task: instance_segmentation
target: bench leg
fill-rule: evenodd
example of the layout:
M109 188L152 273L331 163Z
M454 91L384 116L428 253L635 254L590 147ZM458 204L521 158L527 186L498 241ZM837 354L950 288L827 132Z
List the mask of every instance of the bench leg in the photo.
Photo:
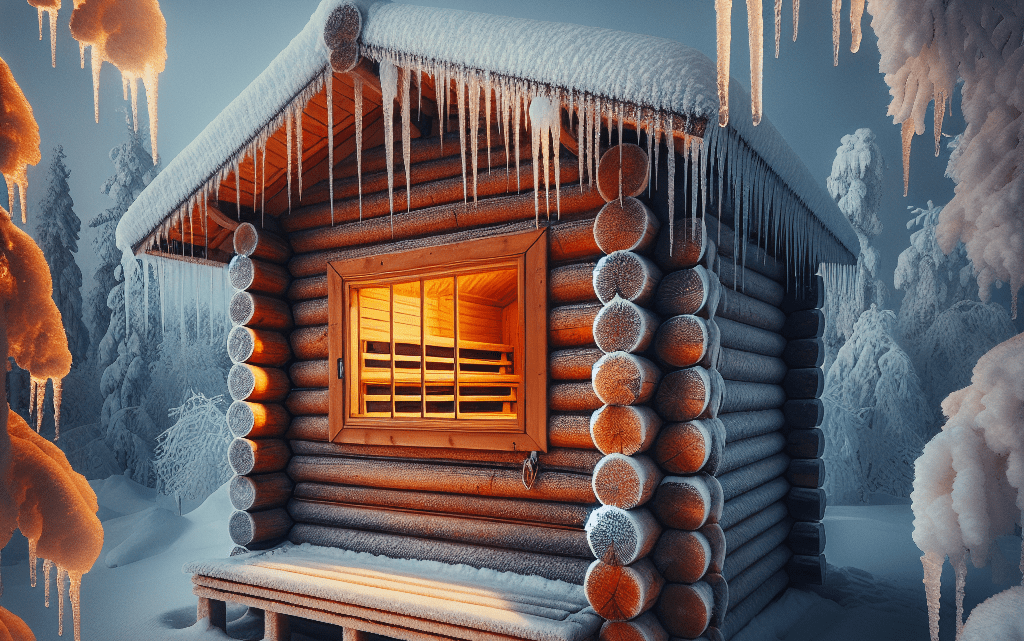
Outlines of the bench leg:
M369 641L369 633L351 628L345 627L343 630L343 641Z
M197 621L207 617L211 626L218 628L226 633L226 603L223 601L211 599L204 597L199 597L197 608Z
M264 616L264 641L291 641L290 628L290 621L288 615L281 613L266 610Z

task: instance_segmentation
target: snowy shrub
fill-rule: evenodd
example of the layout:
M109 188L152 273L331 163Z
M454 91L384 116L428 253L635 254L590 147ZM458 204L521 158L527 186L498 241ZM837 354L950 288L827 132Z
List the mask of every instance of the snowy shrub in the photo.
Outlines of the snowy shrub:
M826 441L824 458L827 471L825 489L831 501L840 504L868 502L875 493L899 497L909 496L912 482L912 461L918 456L931 428L926 400L911 361L895 340L896 316L891 310L878 310L874 306L863 313L855 325L853 335L843 346L827 375L822 399L825 407L823 429Z
M1024 619L1021 615L1024 610L1024 586L1015 586L991 597L975 607L963 628L963 634L960 641L1018 641L1024 638Z
M112 413L105 434L106 443L114 453L119 463L133 481L148 487L154 487L156 475L153 465L153 454L155 439L159 432L151 418L142 407L132 406L119 409ZM108 400L114 398L113 394Z
M208 397L201 393L190 392L189 398L179 407L170 410L169 415L177 419L174 425L157 437L156 459L154 464L158 478L158 491L183 499L205 499L232 476L227 454L232 437L227 427L221 396Z

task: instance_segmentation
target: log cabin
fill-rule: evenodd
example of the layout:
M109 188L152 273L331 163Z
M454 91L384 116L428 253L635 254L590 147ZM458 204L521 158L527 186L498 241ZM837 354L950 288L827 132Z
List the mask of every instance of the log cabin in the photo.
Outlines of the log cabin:
M704 55L673 41L600 29L366 0L324 0L301 33L143 192L117 227L118 246L129 255L222 264L232 283L228 427L231 432L231 556L189 563L199 615L224 628L226 602L245 604L264 618L265 639L282 640L309 622L339 626L348 641L379 634L398 639L605 640L731 639L788 586L821 583L824 577L822 390L822 262L854 263L859 242L840 211L767 120L753 127L746 93L733 83L730 125L718 127L715 66Z

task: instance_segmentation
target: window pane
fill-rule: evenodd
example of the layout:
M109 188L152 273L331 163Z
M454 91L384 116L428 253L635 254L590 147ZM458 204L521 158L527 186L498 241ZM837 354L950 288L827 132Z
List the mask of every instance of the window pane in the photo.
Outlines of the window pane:
M518 374L516 346L519 328L517 269L510 267L501 269L462 274L457 277L458 290L459 383L458 387L459 417L464 418L510 418L516 416L520 382Z
M455 418L455 380L454 351L455 328L454 317L454 293L455 281L453 277L426 279L423 284L424 296L424 326L425 338L426 416L434 418Z
M352 305L356 309L358 321L359 387L352 408L352 415L375 416L391 416L391 295L389 287L365 287L352 289Z
M395 363L395 416L410 417L422 417L422 391L421 362L422 342L421 338L422 324L420 289L420 280L393 284Z

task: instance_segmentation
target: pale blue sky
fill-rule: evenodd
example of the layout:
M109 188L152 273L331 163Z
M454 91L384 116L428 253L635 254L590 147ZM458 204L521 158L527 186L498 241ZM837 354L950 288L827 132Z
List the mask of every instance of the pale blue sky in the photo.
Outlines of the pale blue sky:
M832 67L830 2L803 2L798 42L791 42L791 0L784 0L782 56L774 60L773 2L765 2L764 110L766 115L823 185L842 136L864 126L873 129L888 164L881 216L886 231L876 240L883 257L883 276L890 287L898 253L909 244L907 205L924 206L928 198L942 204L953 196L953 183L942 176L949 152L934 159L931 132L914 140L909 198L903 198L899 130L886 115L889 91L878 71L879 56L867 14L864 19L864 41L858 54L849 53L849 23L844 18L839 67ZM119 73L111 65L103 65L99 125L93 122L91 74L79 68L78 47L68 31L69 5L62 10L58 24L57 69L51 69L47 29L39 42L35 10L23 0L0 0L0 56L8 63L33 108L40 127L43 160L29 171L29 231L36 229L32 214L44 193L46 171L54 145L63 144L71 172L72 196L85 230L79 256L87 287L92 285L93 252L88 222L112 202L98 190L113 169L107 153L123 139L124 109ZM159 150L165 165L235 97L303 27L319 0L165 0L160 4L167 21L168 57L166 69L160 76ZM715 20L712 0L593 0L519 0L515 2L472 0L427 0L413 4L442 6L544 20L578 23L672 38L715 57ZM745 3L736 1L733 13L732 72L743 85L750 87ZM947 118L943 129L952 135L962 130L958 95L953 116ZM6 203L6 195L0 186L0 202Z

